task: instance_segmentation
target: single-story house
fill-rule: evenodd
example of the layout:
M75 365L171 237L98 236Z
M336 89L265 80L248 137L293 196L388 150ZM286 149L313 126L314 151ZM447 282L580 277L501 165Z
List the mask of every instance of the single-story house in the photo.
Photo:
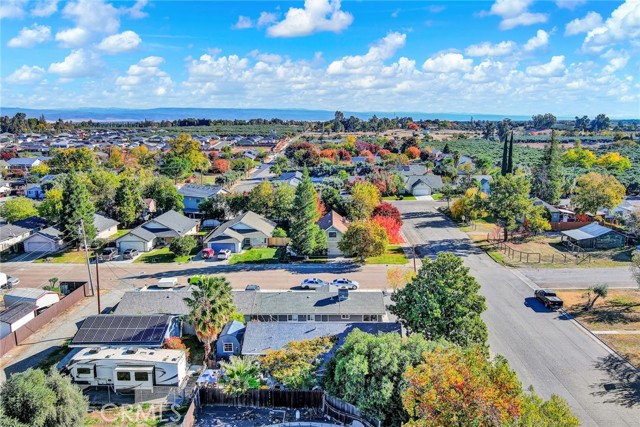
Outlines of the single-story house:
M338 247L338 243L341 241L342 237L348 228L348 223L345 218L344 218L334 211L332 210L323 216L317 223L320 228L325 232L327 236L328 247L327 256L342 256L343 254Z
M238 321L234 320L227 323L222 330L216 342L216 354L217 358L228 358L234 355L239 355L241 351L241 345L245 329L245 325Z
M117 233L117 227L119 224L119 222L115 220L101 214L94 214L94 219L93 224L97 231L96 238L101 239L105 239Z
M432 174L426 174L428 175L410 176L406 176L405 189L406 192L415 196L422 196L436 194L440 188L442 188L443 184L441 176Z
M135 291L125 292L115 309L113 314L120 315L140 315L165 314L183 318L182 329L182 335L195 335L195 329L187 320L190 310L184 299L192 295L191 290L186 290L161 290Z
M603 226L595 222L578 229L572 230L562 231L562 242L569 242L572 244L584 249L610 249L624 246L626 240L625 236L612 229Z
M38 184L28 184L26 188L25 196L28 198L32 199L37 200L43 199L45 196L45 192L42 187Z
M9 169L30 170L32 167L40 165L42 163L39 159L35 158L16 158L18 157L10 159L7 161Z
M31 217L9 224L4 224L0 226L0 253L7 250L16 251L20 250L20 244L34 232L43 228L46 226L46 220L39 217Z
M598 211L598 214L602 213L603 216L607 219L612 219L616 217L620 217L624 219L628 219L637 209L634 205L627 200L623 200L622 202L612 209L607 208L603 208Z
M407 165L400 165L396 167L395 171L405 176L414 176L425 175L427 172L427 166L420 164L411 164Z
M18 288L15 288L6 293L3 298L5 307L9 307L16 303L23 302L34 304L37 309L40 309L48 307L60 301L59 295L54 292L48 291L38 288L29 288L22 287Z
M550 217L550 222L554 223L559 222L571 222L575 220L575 212L568 209L563 208L554 206L538 198L534 198L533 206L543 206L547 211Z
M31 320L35 318L35 314L37 307L36 305L30 302L22 301L12 305L0 312L0 339L5 337L23 326Z
M289 172L283 173L279 176L275 178L273 178L272 182L279 184L284 184L289 185L293 187L297 187L301 182L303 178L303 174L297 170L293 172Z
M332 336L337 338L333 348L322 358L326 361L331 358L335 351L342 346L348 334L357 329L363 332L375 335L379 333L396 333L401 334L401 324L391 322L374 322L362 323L340 322L311 322L294 324L290 323L270 322L249 322L246 326L242 348L242 356L258 356L263 355L269 350L278 350L284 347L288 342L306 340L328 336Z
M171 210L159 216L150 220L139 226L122 236L116 239L116 246L121 253L128 249L135 249L141 252L147 252L157 246L163 246L169 244L173 239L187 235L195 235L198 230L198 221L187 217L173 210Z
M66 245L62 237L63 233L56 227L48 227L41 230L35 231L32 235L25 239L23 243L24 247L24 252L30 253L37 252L56 252L62 250Z
M276 226L275 223L251 211L247 211L224 223L204 238L204 246L218 252L223 249L229 249L232 253L237 253L241 251L243 247L266 247L268 243L268 238L271 237Z
M183 195L184 199L183 201L184 205L183 213L190 215L200 215L199 204L213 197L220 195L229 194L226 190L219 186L206 185L186 184L179 189L178 192Z
M338 296L338 290L334 287L327 286L314 292L302 291L272 292L238 291L233 292L234 303L238 311L244 315L246 321L280 322L378 322L387 320L387 313L382 292L347 292L349 296L345 299Z

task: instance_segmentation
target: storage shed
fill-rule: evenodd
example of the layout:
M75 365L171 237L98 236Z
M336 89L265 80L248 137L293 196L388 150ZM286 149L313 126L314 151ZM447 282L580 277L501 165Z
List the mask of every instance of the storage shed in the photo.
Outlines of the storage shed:
M233 355L239 355L241 350L241 343L245 330L245 326L243 323L234 320L227 323L221 332L216 343L216 354L218 358L227 358Z
M562 242L568 242L581 248L586 249L610 249L625 246L625 236L612 229L602 226L597 223L592 223L578 229L562 231Z
M8 307L0 313L0 339L5 337L27 323L35 317L35 312L37 308L35 304L27 302L19 302Z
M14 288L4 295L4 301L5 307L10 307L15 304L21 302L27 302L36 305L37 309L45 308L57 303L60 299L57 293L37 288Z

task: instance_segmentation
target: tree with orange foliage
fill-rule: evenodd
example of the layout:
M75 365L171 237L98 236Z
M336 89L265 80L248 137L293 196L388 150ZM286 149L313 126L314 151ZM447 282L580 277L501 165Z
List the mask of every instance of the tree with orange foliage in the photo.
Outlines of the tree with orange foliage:
M164 349L168 349L183 350L186 354L188 360L190 353L188 348L181 339L180 337L168 337L170 338L166 338L163 344L162 348Z
M489 427L507 425L521 415L521 385L516 376L515 372L510 369L505 359L499 356L493 361L487 360L484 347L476 346L464 349L456 346L450 346L423 353L423 362L415 367L409 366L404 375L407 386L402 395L403 405L410 419L403 427L415 427L464 426Z
M337 154L337 150L333 149L324 149L319 154L321 158L326 158L331 160L332 161L336 161Z
M411 146L406 149L404 153L408 158L412 160L416 159L420 157L420 149L415 146Z
M401 236L400 231L401 227L401 223L398 223L394 218L386 216L373 216L373 221L385 229L388 237L389 243L396 244L401 243L404 241Z
M230 164L229 160L223 159L219 159L212 162L212 169L214 172L221 173L227 172L230 168Z

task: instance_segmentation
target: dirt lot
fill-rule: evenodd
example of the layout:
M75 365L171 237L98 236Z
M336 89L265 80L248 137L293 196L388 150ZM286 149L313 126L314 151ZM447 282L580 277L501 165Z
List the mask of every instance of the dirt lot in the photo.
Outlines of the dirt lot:
M640 366L640 290L630 289L611 289L606 299L599 299L590 311L582 311L587 301L585 294L586 290L582 290L558 291L558 295L564 300L566 310L601 339L637 366Z

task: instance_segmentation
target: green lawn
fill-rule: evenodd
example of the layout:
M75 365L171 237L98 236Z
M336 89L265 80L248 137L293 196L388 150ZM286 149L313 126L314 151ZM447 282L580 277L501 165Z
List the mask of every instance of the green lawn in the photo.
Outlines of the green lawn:
M230 258L229 264L246 263L266 263L264 264L279 263L279 258L277 255L277 248L252 248L241 253L235 254Z
M443 194L439 193L435 193L437 194L432 194L433 201L434 199L435 201L440 200L443 196Z
M190 257L195 256L199 253L201 249L196 246L187 256L177 257L170 251L168 247L161 248L141 255L133 261L135 263L173 263L171 262L183 263L188 261Z
M36 263L45 263L49 262L56 263L66 263L77 264L86 263L86 259L84 250L79 251L72 249L46 255L34 261Z
M402 199L400 199L396 196L385 196L381 198L384 200L416 200L415 196L411 195L404 195Z
M366 264L406 264L408 261L403 250L401 246L395 245L389 245L385 253L380 256L367 258L365 261Z
M124 235L130 231L130 229L119 229L114 235L110 236L105 240L109 241L112 241Z

